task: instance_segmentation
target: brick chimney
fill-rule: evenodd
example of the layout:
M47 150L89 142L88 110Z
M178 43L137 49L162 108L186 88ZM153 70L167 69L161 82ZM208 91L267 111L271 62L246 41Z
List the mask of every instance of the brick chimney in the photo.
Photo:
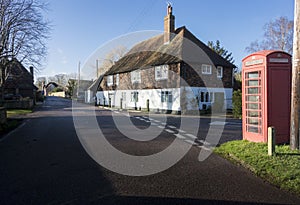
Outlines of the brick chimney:
M172 8L171 4L168 4L167 9L167 14L164 18L164 43L167 44L172 40L172 33L174 33L175 29L175 18L173 14L172 16Z
M32 76L32 82L34 82L34 70L33 66L30 66L29 69Z

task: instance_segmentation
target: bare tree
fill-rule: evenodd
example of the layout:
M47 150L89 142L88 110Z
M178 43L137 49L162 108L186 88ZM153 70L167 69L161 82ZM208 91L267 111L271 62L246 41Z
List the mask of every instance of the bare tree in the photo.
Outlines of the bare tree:
M53 76L49 76L48 79L49 82L53 82L58 84L62 86L66 86L68 83L69 78L70 80L70 75L66 74L57 74Z
M26 65L33 65L37 70L46 56L47 51L45 40L49 37L50 27L50 23L44 19L43 14L47 8L48 5L38 0L0 0L0 61L2 85L5 83L5 68L15 59ZM2 87L2 94L3 92L3 86Z
M46 77L38 77L35 83L35 85L41 90L44 88L42 87L46 85Z
M98 59L101 61L101 65L99 67L98 72L98 76L102 75L103 74L109 70L107 69L109 69L113 66L115 62L122 58L127 52L127 51L126 47L122 46L118 46L120 47L117 47L112 50L106 55L104 59Z
M293 21L288 19L287 17L279 17L278 19L272 20L264 25L264 39L260 41L258 40L253 41L245 50L250 53L255 52L261 50L281 50L286 52L292 54L293 46Z
M0 0L0 55L1 59L6 58L10 59L15 58L22 62L39 65L45 57L47 51L45 41L49 36L50 27L50 23L44 19L43 14L47 10L47 5L37 0Z

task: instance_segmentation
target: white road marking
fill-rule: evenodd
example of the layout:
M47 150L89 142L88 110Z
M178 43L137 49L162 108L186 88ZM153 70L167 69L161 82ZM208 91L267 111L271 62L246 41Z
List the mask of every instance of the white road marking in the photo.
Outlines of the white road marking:
M167 126L173 129L177 129L177 127L170 125Z
M215 122L211 122L210 125L217 125L215 126L222 125L226 125L227 123L228 122L220 121L213 121Z
M210 146L212 146L210 147L215 146L210 143L206 141L202 140L197 140L204 145Z
M164 127L157 124L158 123L165 126L168 123L161 122L157 120L151 118L145 119L143 117L137 116L129 116L131 115L127 112L123 113L125 112L113 111L116 113L121 114L127 117L132 117L138 119L142 121L149 122L152 124L150 125L156 126L159 128L164 129L169 133L174 134L177 138L182 139L186 142L191 144L193 145L197 145L197 142L187 139L186 137L178 133L179 134L175 134L175 133L173 130L167 129ZM201 143L204 145L199 145L198 148L203 149L208 151L212 151L211 147L215 146L203 140L199 140L197 141ZM198 138L194 135L190 134L185 131L181 129L178 129L174 126L170 125L168 125L168 127L173 129L177 129L178 132L185 134L188 137L193 139L197 139ZM230 123L219 121L215 121L209 124L212 125L224 125L228 124L237 125L241 125L241 123L231 122ZM110 110L109 109L111 108L104 107L104 109ZM3 137L0 141L4 141ZM158 122L156 123L155 123L153 122ZM20 127L23 125L19 126Z
M179 134L174 134L177 138L182 139L187 139L185 137Z
M182 133L186 133L186 131L179 129L177 130Z
M209 148L204 146L197 146L201 149L203 149L209 151L213 151Z
M165 129L165 131L170 132L168 133L174 134L175 132L169 129Z
M194 135L190 134L184 134L187 136L193 139L197 139L198 138Z

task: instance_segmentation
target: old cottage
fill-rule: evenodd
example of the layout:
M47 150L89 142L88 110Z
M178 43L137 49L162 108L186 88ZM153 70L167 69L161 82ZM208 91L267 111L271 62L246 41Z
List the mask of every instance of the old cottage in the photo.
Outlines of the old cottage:
M27 98L34 99L35 97L35 92L36 92L38 88L34 85L33 81L34 81L33 67L30 67L30 71L27 70L17 59L13 59L8 65L5 70L4 78L4 82L1 82L1 86L3 86L4 95L4 99L9 100L14 99ZM1 75L2 77L2 73L1 71Z
M233 70L235 66L213 51L197 38L184 26L179 28L175 29L175 18L173 14L171 4L167 9L167 14L164 20L164 34L149 39L139 43L132 48L125 56L115 63L103 77L98 86L96 94L98 104L127 109L143 109L156 111L179 112L186 110L197 110L208 109L213 106L217 107L222 110L231 108L232 104L233 80Z

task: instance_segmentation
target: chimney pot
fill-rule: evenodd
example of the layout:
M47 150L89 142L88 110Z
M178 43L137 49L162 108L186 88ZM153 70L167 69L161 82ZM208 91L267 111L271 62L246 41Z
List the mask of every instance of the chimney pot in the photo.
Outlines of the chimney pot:
M172 16L172 8L171 4L168 4L167 10L167 14L164 18L164 42L165 44L169 43L172 39L172 36L175 30L175 18L173 14Z

